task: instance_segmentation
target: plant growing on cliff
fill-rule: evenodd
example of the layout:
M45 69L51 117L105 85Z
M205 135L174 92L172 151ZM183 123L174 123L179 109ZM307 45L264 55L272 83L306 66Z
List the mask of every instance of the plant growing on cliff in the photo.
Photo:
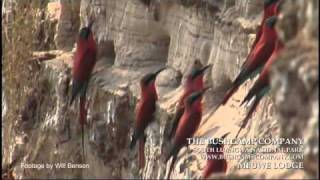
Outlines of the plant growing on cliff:
M26 94L31 91L32 87L36 87L39 79L40 66L34 61L29 61L32 55L32 53L36 48L35 44L37 25L36 27L37 19L37 15L47 1L35 1L27 0L21 1L7 0L3 2L2 26L3 28L2 35L3 39L2 40L3 52L2 65L3 91L5 95L6 105L6 109L7 109L2 126L4 131L3 140L3 152L4 158L3 162L8 162L8 157L10 147L9 146L11 139L12 133L20 133L16 129L16 122L19 121L19 116L21 108L26 100Z

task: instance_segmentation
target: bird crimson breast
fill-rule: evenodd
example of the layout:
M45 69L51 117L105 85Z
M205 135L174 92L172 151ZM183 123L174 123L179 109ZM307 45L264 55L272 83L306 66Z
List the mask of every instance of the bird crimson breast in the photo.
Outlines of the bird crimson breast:
M95 64L96 62L96 46L93 37L89 37L89 38L88 42L87 40L79 39L77 43L77 48L75 53L73 73L75 80L82 81L88 80Z
M137 107L137 117L136 115L137 121L137 129L143 129L147 126L148 122L149 122L153 119L154 113L156 109L155 102L157 100L153 99L145 99L140 101Z

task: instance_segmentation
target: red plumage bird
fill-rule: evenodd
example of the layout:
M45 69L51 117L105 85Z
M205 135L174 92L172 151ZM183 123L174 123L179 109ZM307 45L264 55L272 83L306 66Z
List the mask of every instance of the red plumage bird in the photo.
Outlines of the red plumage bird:
M276 46L271 56L264 67L259 77L253 86L247 94L241 104L241 105L245 103L246 102L250 102L252 98L256 97L255 98L254 101L248 113L243 121L243 123L236 136L236 138L237 138L241 130L245 127L259 103L262 98L266 95L270 88L269 76L270 70L271 67L274 62L278 60L279 53L280 53L283 48L283 46L282 42L278 39L276 45Z
M203 89L203 77L205 70L209 68L212 65L208 65L204 67L202 67L200 60L196 59L190 72L187 76L187 78L186 82L184 86L184 90L183 94L180 99L174 116L172 121L173 121L172 127L170 129L167 137L167 140L172 138L175 132L180 119L184 111L184 102L186 98L187 97L192 93L198 91L202 91Z
M229 133L227 133L220 138L221 139L216 138L214 142L218 142L214 144L208 144L207 151L207 157L208 159L202 174L202 178L205 179L206 179L213 173L225 173L227 170L227 162L225 158L223 157L224 153L223 150L224 146L223 144L223 140Z
M163 68L154 73L150 73L146 75L140 80L141 94L141 100L137 103L136 108L136 117L134 133L133 132L132 139L130 145L130 149L132 149L135 145L137 140L141 140L139 144L139 165L141 169L144 165L144 150L145 136L144 132L146 128L154 119L154 115L156 108L156 102L158 98L155 86L155 81L158 74L166 68Z
M264 3L264 12L261 24L258 28L257 33L256 31L256 36L255 40L252 45L246 60L243 64L241 68L241 70L248 59L249 59L256 45L259 41L263 31L263 28L262 28L265 23L266 19L267 19L272 16L276 15L277 3L278 5L279 0L265 0Z
M78 95L80 95L80 113L79 122L81 126L82 130L82 138L83 156L84 154L84 126L86 123L86 117L87 111L85 106L86 98L86 93L88 86L91 74L93 70L96 60L97 49L93 34L91 30L92 25L93 21L88 26L81 29L77 40L77 44L76 51L74 56L73 69L72 92L72 96L70 102L70 106Z
M241 70L240 74L237 77L233 82L232 87L228 90L223 99L221 104L226 104L229 99L246 80L255 76L260 72L264 65L271 55L273 51L277 37L276 31L274 27L276 20L276 16L271 16L273 17L268 18L265 23L263 27L263 33L252 54L250 58L244 65L244 66Z
M175 134L173 140L170 145L168 153L165 157L165 162L166 162L172 157L172 161L169 169L168 178L170 178L170 175L174 166L177 156L180 150L183 146L188 145L187 142L187 138L191 138L194 134L198 128L201 121L202 115L202 106L201 102L203 94L208 88L206 88L202 91L198 91L193 93L185 99L185 110L180 120Z

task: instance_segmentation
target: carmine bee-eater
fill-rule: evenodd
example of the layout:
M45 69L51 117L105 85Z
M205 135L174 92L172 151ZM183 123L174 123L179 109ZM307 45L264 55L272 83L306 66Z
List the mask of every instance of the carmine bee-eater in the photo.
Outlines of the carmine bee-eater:
M169 146L169 153L165 155L165 163L172 157L172 161L169 170L168 174L168 178L170 178L170 175L174 166L177 156L179 152L182 147L188 145L187 142L187 138L192 138L198 127L201 121L202 115L202 105L201 103L202 97L204 93L208 88L206 88L201 91L197 91L188 96L185 100L185 109L183 114L179 122L176 132L170 145Z
M227 162L225 158L223 157L224 153L223 148L224 148L223 139L230 133L226 133L219 139L220 138L215 138L214 142L218 142L216 143L208 144L207 151L207 162L203 171L202 176L203 179L207 179L212 173L225 173L227 169Z
M265 23L266 19L267 19L272 16L276 15L276 11L277 5L279 1L280 0L264 0L264 12L261 24L258 28L255 39L252 45L246 60L243 64L241 68L242 70L242 68L246 62L250 57L256 45L259 41L263 31L263 28L262 28Z
M253 103L250 108L248 113L243 121L243 123L238 132L236 136L236 138L237 138L241 130L245 127L252 115L259 103L262 98L266 95L270 88L269 76L270 70L271 67L274 62L278 60L279 53L280 53L283 48L283 46L282 42L278 39L276 43L276 46L271 56L263 68L263 69L259 77L253 86L247 94L241 104L242 105L246 102L250 102L255 96Z
M144 148L145 136L144 132L146 128L154 119L154 114L156 110L156 102L158 98L156 89L155 85L155 81L158 74L166 68L162 68L154 73L150 73L145 75L140 81L141 94L141 98L139 102L137 103L136 108L136 117L134 133L133 132L132 139L130 145L130 149L132 149L135 145L137 140L141 140L139 144L139 157L140 165L138 166L142 167L144 163Z
M237 77L233 82L231 87L227 92L224 97L221 104L226 104L229 99L245 81L256 76L260 72L264 65L271 55L273 51L277 38L277 34L275 29L274 26L276 22L276 16L271 16L273 17L268 18L265 23L263 29L263 33L252 54L250 58L247 63L245 63L243 68L242 68L240 73Z
M72 96L70 102L70 106L78 95L80 95L80 111L79 122L81 126L82 132L82 139L83 157L84 155L84 126L86 123L86 117L87 111L85 106L86 98L86 93L88 86L91 74L95 65L96 61L97 48L95 40L91 29L93 22L92 20L87 27L83 27L80 31L77 41L76 51L74 57L73 68L72 91Z
M187 79L185 84L184 86L184 90L183 94L180 99L174 116L172 122L173 120L173 123L171 129L170 129L168 134L167 139L171 139L173 136L175 132L178 125L180 119L184 111L184 102L186 98L187 97L192 93L198 91L202 91L203 89L203 77L205 70L209 68L212 65L208 65L204 67L202 67L200 60L196 59L189 74L187 75Z

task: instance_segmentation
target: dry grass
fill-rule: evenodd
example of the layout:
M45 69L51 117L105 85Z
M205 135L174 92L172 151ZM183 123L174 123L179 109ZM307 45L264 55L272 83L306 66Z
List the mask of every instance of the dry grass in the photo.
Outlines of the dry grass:
M31 89L37 85L41 68L36 62L28 62L32 54L33 50L37 49L35 46L36 33L37 15L43 6L43 1L35 1L29 0L17 1L10 5L10 0L4 2L5 9L11 12L3 12L2 19L2 25L3 29L2 34L2 42L3 52L2 65L3 90L5 95L7 110L6 114L2 122L3 138L3 149L2 154L4 158L2 164L12 161L8 159L12 150L10 148L11 141L16 141L9 137L13 137L13 133L20 133L14 131L16 122L19 121L20 110L26 99L26 95Z

